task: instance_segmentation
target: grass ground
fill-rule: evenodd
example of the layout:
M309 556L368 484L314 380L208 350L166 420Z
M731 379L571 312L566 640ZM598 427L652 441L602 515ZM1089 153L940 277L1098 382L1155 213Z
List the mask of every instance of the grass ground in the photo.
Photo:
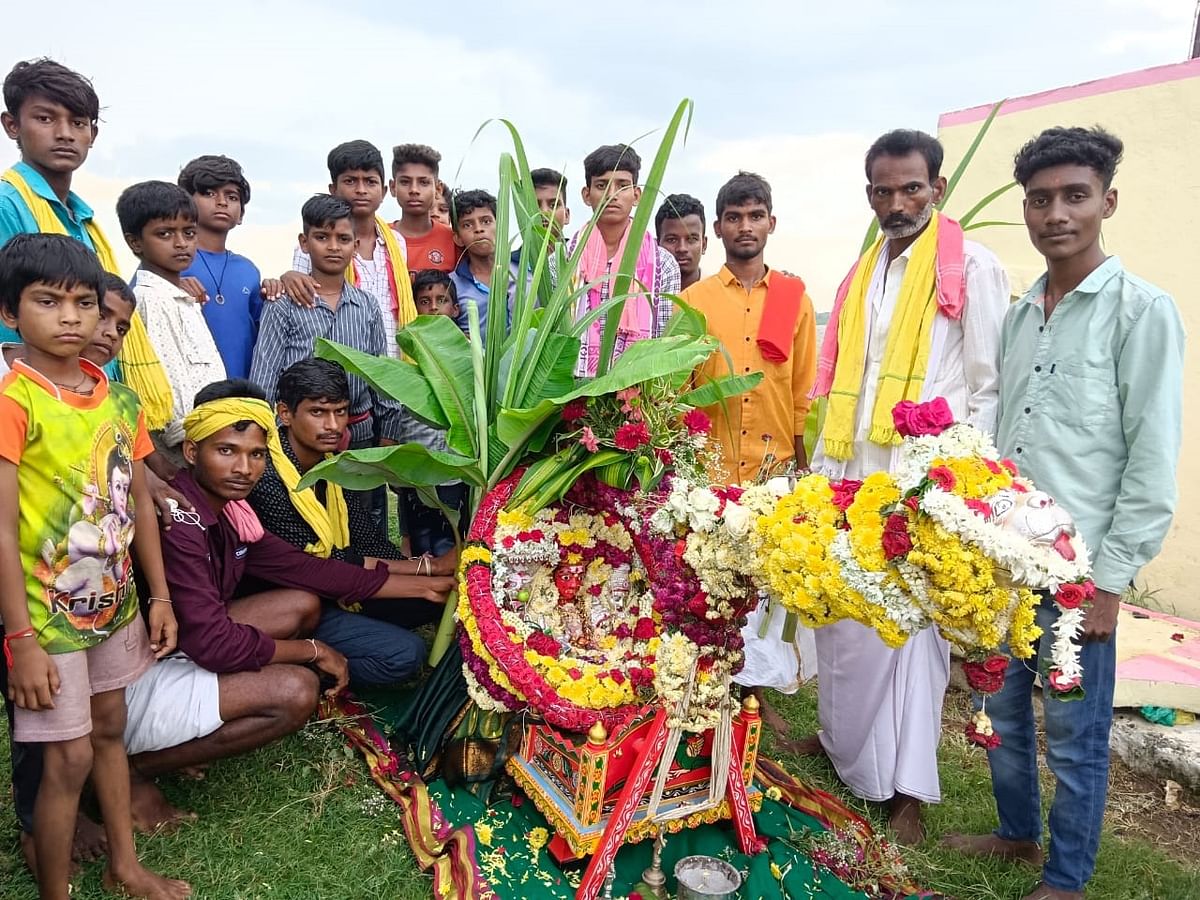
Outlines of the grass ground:
M431 880L418 872L399 829L395 808L374 788L362 764L327 725L313 724L296 736L247 757L213 765L204 781L163 780L171 801L200 813L200 820L175 834L140 838L139 845L148 866L191 881L203 900L241 900L251 898L354 900L426 898L431 895ZM1200 896L1200 811L1186 805L1167 811L1156 786L1136 779L1119 767L1114 772L1109 820L1089 900L1188 900ZM930 833L989 830L995 823L985 757L971 749L948 724L940 756L945 801L927 816ZM933 840L906 855L920 882L961 900L1016 900L1037 881L1034 872L1012 865L971 860L940 850ZM37 893L20 860L8 790L0 792L0 899L33 900ZM777 701L798 734L815 729L815 694L804 691ZM786 765L812 783L845 796L824 759L783 757ZM76 880L73 895L78 900L100 898L100 864L88 864ZM950 695L947 723L956 725L964 709L962 695ZM9 784L6 736L0 738L0 783ZM879 821L877 809L851 799L852 806Z

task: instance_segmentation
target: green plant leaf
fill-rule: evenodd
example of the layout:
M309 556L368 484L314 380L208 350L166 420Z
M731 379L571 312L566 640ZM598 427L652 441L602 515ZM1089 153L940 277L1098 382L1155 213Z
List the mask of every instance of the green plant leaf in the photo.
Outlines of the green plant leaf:
M982 221L978 222L974 222L964 227L964 232L990 227L1004 226L1009 227L1024 227L1024 222L996 221Z
M681 396L680 401L695 407L704 407L712 405L730 397L738 396L756 387L763 378L763 372L754 372L749 374L723 376L705 383Z
M993 106L988 115L975 135L968 149L948 180L946 189L938 206L939 209L944 209L958 184L971 162L975 154L989 130L1002 105L1007 101L1001 99Z
M446 441L449 448L462 455L477 459L480 451L479 437L476 425L475 394L475 378L471 345L453 320L446 316L420 316L399 333L398 339L402 349L413 360L427 380L443 412L447 427ZM404 403L403 394L396 397Z
M676 311L670 320L663 336L668 337L683 335L693 337L704 336L707 332L707 326L706 317L699 310L683 301L677 296L672 296Z
M571 390L575 386L574 369L578 358L580 343L579 339L560 333L551 334L543 346L542 352L535 357L530 352L536 341L536 332L531 331L526 338L517 357L522 361L520 365L532 368L522 397L517 398L517 406L528 407L543 399L558 396Z
M315 344L314 356L338 363L347 373L361 376L378 394L400 399L406 409L423 421L435 427L448 428L449 422L430 385L418 366L408 361L368 355L348 346L320 338Z
M995 200L1017 185L1016 181L1012 181L989 193L977 203L965 214L958 221L965 231L977 215L981 212Z
M472 458L452 453L431 450L417 443L403 444L346 451L311 468L301 479L297 489L306 488L323 479L353 490L366 490L385 484L400 487L426 487L457 480L465 480L478 484L483 482L483 476Z

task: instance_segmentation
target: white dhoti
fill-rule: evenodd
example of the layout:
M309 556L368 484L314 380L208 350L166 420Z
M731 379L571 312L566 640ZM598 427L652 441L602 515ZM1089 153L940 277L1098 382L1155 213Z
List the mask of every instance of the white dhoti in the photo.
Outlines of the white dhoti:
M931 627L912 637L901 649L892 649L882 642L874 630L848 619L816 630L820 739L839 776L856 796L871 801L884 801L900 793L931 803L941 800L936 754L940 736L943 699L949 679L949 644Z
M734 682L745 687L766 687L788 694L794 693L802 682L814 677L817 670L817 659L812 630L797 626L795 641L784 641L783 634L786 612L780 603L769 609L764 599L749 616L743 631L745 662L740 672L734 676ZM769 620L763 634L763 622L769 616Z

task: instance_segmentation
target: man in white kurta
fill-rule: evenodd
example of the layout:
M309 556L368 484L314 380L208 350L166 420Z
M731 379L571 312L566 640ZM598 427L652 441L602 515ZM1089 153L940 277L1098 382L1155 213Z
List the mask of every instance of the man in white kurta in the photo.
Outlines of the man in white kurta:
M871 629L850 620L816 629L820 742L846 786L861 799L890 803L892 827L901 841L915 843L923 839L919 805L941 800L936 755L940 734L942 703L949 676L949 646L932 627L911 638L901 649L889 649ZM945 189L945 179L938 176L943 150L935 139L917 131L898 131L882 136L867 154L868 197L884 235L866 296L865 347L839 346L837 358L844 362L852 353L865 353L864 377L857 405L852 458L844 460L826 456L823 436L814 453L813 469L835 478L861 479L873 472L894 468L899 451L868 440L889 330L914 242L928 224ZM995 430L998 399L998 354L1001 323L1010 300L1009 281L996 256L978 243L963 241L965 297L959 318L951 318L939 311L933 324L930 356L920 399L946 398L958 421L966 421L990 434Z

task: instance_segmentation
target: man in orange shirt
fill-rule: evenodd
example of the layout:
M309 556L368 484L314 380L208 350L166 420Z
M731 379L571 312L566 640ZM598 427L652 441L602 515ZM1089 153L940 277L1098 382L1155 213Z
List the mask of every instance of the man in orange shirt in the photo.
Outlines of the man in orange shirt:
M815 312L802 280L765 266L764 247L776 224L769 183L757 175L741 171L721 188L716 199L715 235L725 245L726 263L717 274L698 281L681 294L681 300L705 314L708 332L723 344L698 370L696 380L701 383L729 373L728 355L736 375L762 371L763 379L753 390L705 410L713 421L712 437L720 443L725 482L747 484L761 477L808 467L803 438L816 371ZM798 688L799 657L794 639L784 639L785 613L762 603L743 630L747 662L735 681L751 688L761 703L765 721L782 739L789 727L761 695L764 686L790 693ZM764 633L762 619L769 619Z
M761 475L778 474L794 460L798 469L808 466L803 437L816 370L815 311L801 279L768 268L763 260L767 238L775 229L770 185L758 175L741 171L721 188L716 200L715 236L725 244L726 262L720 271L683 291L680 299L706 315L709 333L721 341L725 353L715 352L697 372L699 383L730 373L725 354L733 361L734 375L763 371L763 380L751 391L706 410L713 422L712 434L721 445L725 481L732 484L752 482Z

